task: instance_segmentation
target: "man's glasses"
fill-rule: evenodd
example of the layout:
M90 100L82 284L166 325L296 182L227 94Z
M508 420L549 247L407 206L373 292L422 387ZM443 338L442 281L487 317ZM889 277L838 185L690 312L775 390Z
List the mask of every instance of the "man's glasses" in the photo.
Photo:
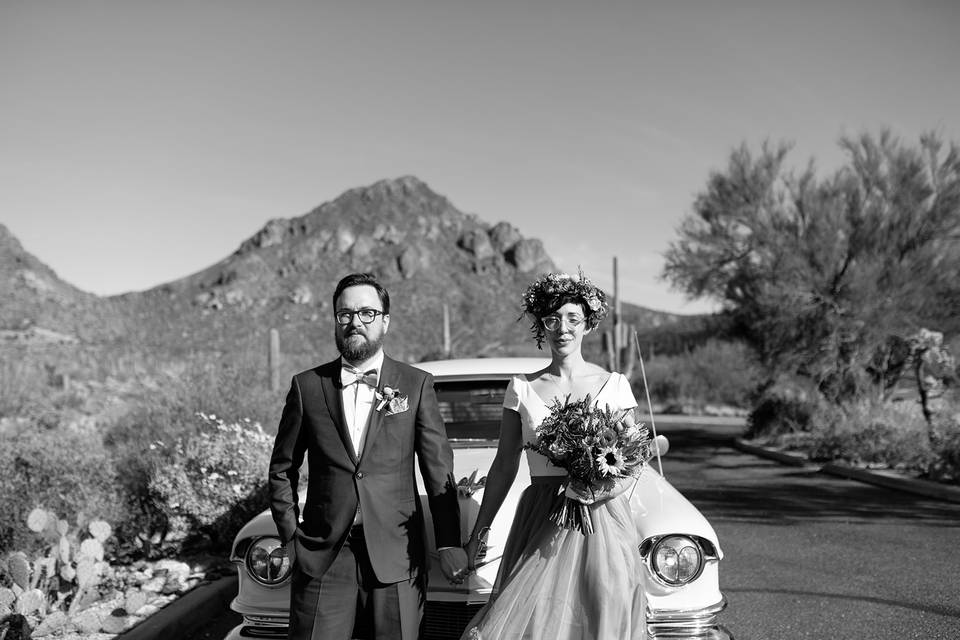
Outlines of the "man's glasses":
M577 316L573 315L562 318L559 316L551 315L540 319L545 329L549 331L556 331L561 328L562 320L566 320L567 325L572 328L576 328L585 322L585 318L582 316Z
M383 311L369 308L363 308L355 311L349 310L343 310L336 312L335 319L339 325L349 325L352 321L355 314L364 325L369 325L376 319L378 315L385 315Z

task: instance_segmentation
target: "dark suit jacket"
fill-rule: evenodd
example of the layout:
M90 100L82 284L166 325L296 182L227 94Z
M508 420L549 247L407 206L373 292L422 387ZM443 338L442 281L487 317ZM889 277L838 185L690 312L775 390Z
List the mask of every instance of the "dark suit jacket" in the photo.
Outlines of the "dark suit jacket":
M423 515L415 480L414 456L416 452L433 519L437 547L460 546L459 508L453 469L453 455L440 414L431 375L385 356L380 374L378 391L387 385L408 398L408 410L390 415L386 406L378 412L374 401L360 458L355 456L342 408L339 359L294 376L279 425L269 469L272 514L282 540L295 545L298 566L310 576L323 577L345 540L359 504L370 561L378 579L385 584L410 579L426 569ZM298 503L299 469L306 453L308 464L307 492L302 515Z

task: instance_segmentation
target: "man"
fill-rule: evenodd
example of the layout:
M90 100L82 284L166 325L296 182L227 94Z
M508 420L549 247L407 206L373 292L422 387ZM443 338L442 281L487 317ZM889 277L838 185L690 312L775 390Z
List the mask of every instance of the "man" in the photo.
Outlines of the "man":
M350 640L356 619L370 625L374 639L413 640L418 637L425 599L426 563L423 517L412 464L416 452L432 515L441 568L448 579L459 584L465 576L467 560L460 541L459 511L452 456L430 374L385 356L381 343L390 326L389 294L371 274L351 274L339 281L333 296L336 344L341 358L294 376L280 422L269 469L272 514L293 565L289 639ZM301 514L298 504L298 470L306 454L309 469L306 498Z

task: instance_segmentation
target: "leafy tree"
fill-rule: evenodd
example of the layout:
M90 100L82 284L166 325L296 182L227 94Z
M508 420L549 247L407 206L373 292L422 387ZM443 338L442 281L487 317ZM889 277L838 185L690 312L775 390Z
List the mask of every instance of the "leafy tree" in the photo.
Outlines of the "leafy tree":
M909 147L884 130L877 137L867 134L839 141L848 163L828 177L818 178L812 161L800 172L785 167L790 145L765 143L757 155L743 145L732 152L726 170L712 174L667 252L663 277L692 297L711 297L723 301L727 315L756 351L770 378L782 372L810 375L829 399L837 401L857 396L873 384L867 371L876 351L892 335L906 336L927 325L954 332L960 324L960 150L954 142L947 147L933 134L922 136L918 147Z

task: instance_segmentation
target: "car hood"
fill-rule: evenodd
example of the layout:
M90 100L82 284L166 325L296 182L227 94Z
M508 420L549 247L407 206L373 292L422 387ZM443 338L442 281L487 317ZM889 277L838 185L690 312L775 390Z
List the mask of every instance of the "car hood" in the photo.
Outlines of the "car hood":
M642 539L665 534L678 533L700 536L709 540L720 550L718 538L712 526L696 507L691 503L665 478L657 472L655 459L643 472L633 488L629 490L631 507L636 515L636 521ZM494 447L455 448L455 478L466 478L477 470L477 479L484 476L492 461L495 451ZM499 512L497 519L503 518L507 524L511 521L519 496L529 483L529 472L524 458L521 463L515 483ZM250 520L238 533L237 539L270 535L275 536L277 530L268 509ZM462 536L468 537L484 492L481 488L470 496L461 499L462 521ZM429 520L429 511L425 499L423 505ZM423 489L418 475L418 483L422 494ZM429 536L432 541L432 529Z

